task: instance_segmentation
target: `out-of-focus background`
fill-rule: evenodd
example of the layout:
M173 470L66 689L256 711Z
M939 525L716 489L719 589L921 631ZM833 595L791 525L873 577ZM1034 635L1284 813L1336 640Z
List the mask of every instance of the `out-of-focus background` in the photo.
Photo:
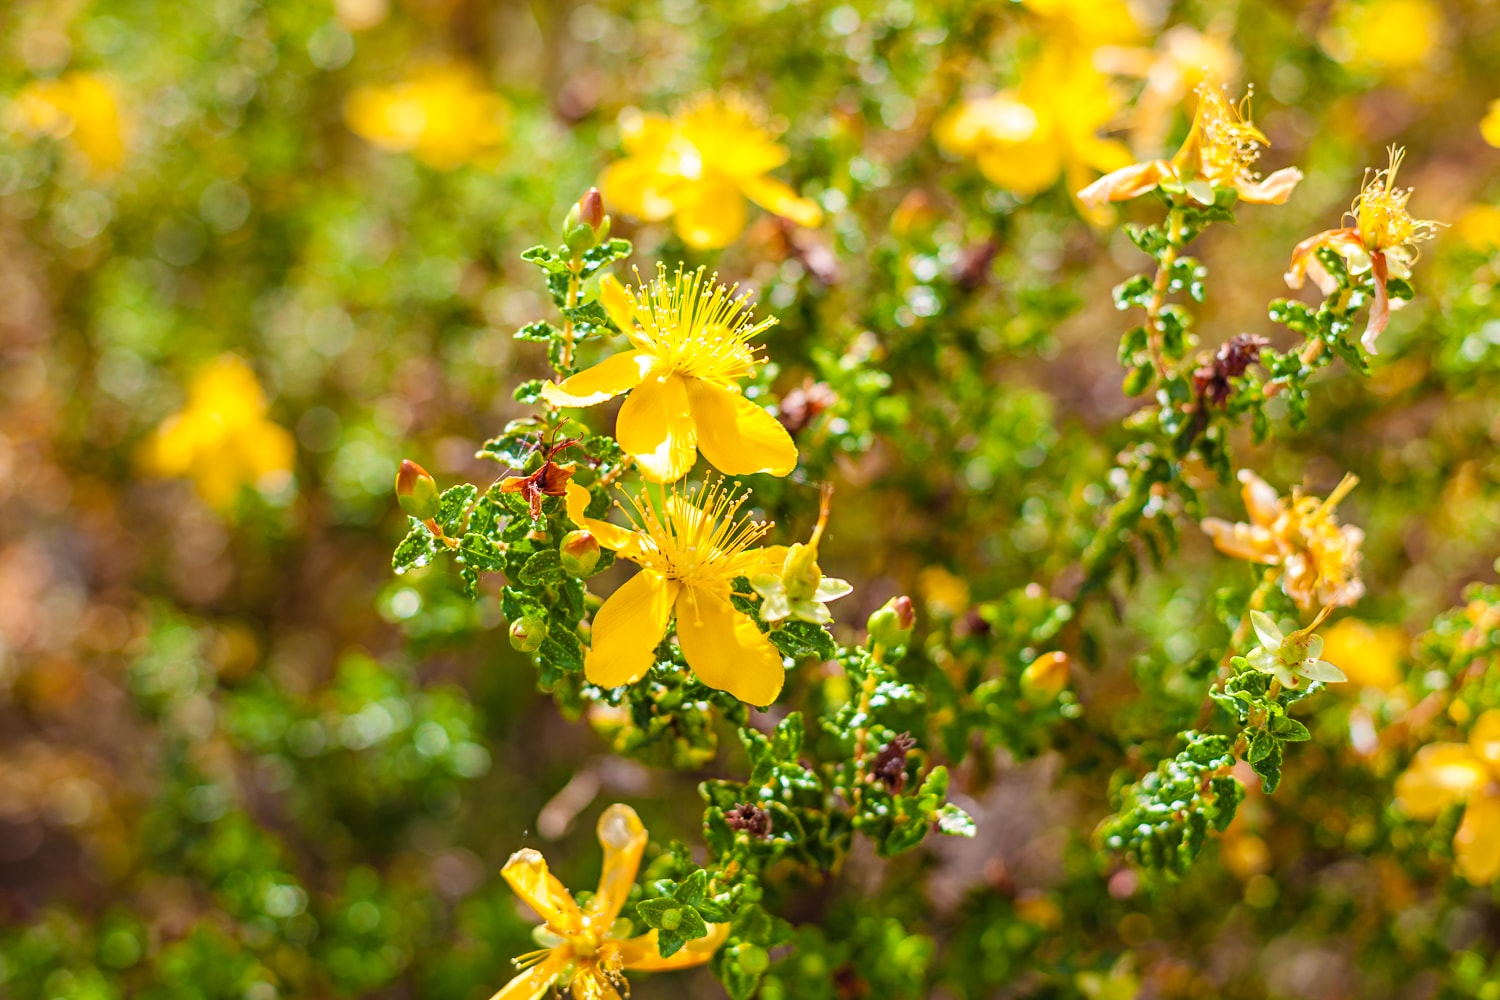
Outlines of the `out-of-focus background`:
M806 230L753 208L725 250L694 249L666 222L646 223L607 205L641 262L704 262L754 291L781 325L767 335L776 392L803 451L803 482L839 484L823 567L857 586L837 610L842 635L893 593L910 592L934 629L1009 589L1063 575L1100 502L1086 487L1106 473L1124 413L1111 286L1144 262L1118 229L1084 218L1067 185L1098 176L1086 163L1029 161L1024 179L937 142L941 119L964 100L1027 85L1028 59L1056 33L1082 32L1108 96L1095 120L1057 126L1114 137L1146 159L1176 148L1205 67L1237 93L1253 83L1253 118L1273 142L1261 166L1300 165L1308 176L1287 207L1243 206L1200 247L1212 277L1201 328L1208 348L1241 330L1279 336L1264 318L1296 241L1339 223L1365 172L1402 142L1415 215L1450 223L1416 267L1417 301L1395 316L1370 380L1330 369L1305 431L1252 457L1268 480L1326 490L1349 468L1365 482L1341 511L1366 529L1368 597L1339 638L1353 683L1275 801L1254 797L1213 858L1183 884L1146 887L1092 859L1087 840L1109 793L1096 748L1167 736L1131 679L1159 679L1209 646L1214 580L1240 574L1195 537L1097 623L1107 642L1076 680L1090 733L1027 762L1001 754L958 784L982 822L976 843L886 865L865 856L777 909L806 928L767 990L786 997L1152 996L1497 996L1490 966L1500 913L1487 889L1455 890L1388 808L1393 762L1351 746L1349 732L1413 669L1409 642L1473 580L1493 580L1500 526L1500 316L1492 298L1499 240L1500 8L1486 0L1132 3L1115 24L1081 4L882 0L633 1L324 0L13 0L0 15L0 994L18 998L486 997L508 979L532 925L496 873L518 846L543 846L572 886L598 870L591 823L605 802L631 801L657 838L699 842L695 779L739 767L732 753L687 776L609 754L605 740L534 693L535 671L507 645L494 591L471 604L441 571L393 577L389 552L406 528L390 490L398 460L416 457L445 484L503 473L473 453L521 409L510 391L545 361L511 333L550 308L522 249L556 241L567 209L623 151L632 122L711 92L744 94L791 153L774 174L823 208L823 224ZM641 997L719 995L702 971L636 982ZM817 492L808 485L778 512L790 539L812 524ZM1213 513L1239 517L1234 491L1219 489ZM1174 706L1189 726L1202 691Z

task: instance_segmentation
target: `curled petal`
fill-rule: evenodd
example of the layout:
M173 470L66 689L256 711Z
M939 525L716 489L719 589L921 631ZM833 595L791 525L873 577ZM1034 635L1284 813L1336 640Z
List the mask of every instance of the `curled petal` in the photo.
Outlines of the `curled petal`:
M1376 341L1388 324L1390 313L1390 301L1387 290L1387 272L1385 256L1378 252L1370 253L1372 267L1375 296L1371 306L1367 326L1361 338L1361 345L1372 355L1377 354Z
M586 913L592 927L603 929L612 925L624 906L635 880L647 841L647 833L636 812L629 805L615 804L605 810L597 823L597 835L603 850L603 866L596 894L589 902Z
M514 852L500 873L516 894L544 920L550 929L564 936L578 932L582 926L582 914L570 893L550 871L546 861L541 854L533 849L527 848Z
M687 392L697 433L697 445L709 462L726 475L743 475L766 473L777 476L787 476L797 464L797 449L786 429L768 412L736 391L698 379L687 381Z
M591 647L585 658L585 675L590 682L601 687L611 688L633 683L643 677L653 664L655 649L665 635L680 585L649 569L643 569L627 581L606 600L593 619Z
M677 600L677 631L684 658L701 681L711 687L728 692L747 704L761 706L772 704L784 683L784 669L781 654L750 618L733 608L728 593L690 585L684 586Z
M585 512L590 501L590 491L575 483L569 482L566 487L565 502L569 518L580 527L589 530L603 547L611 549L624 556L633 558L639 538L635 532L603 520L588 517Z
M1346 227L1341 229L1324 231L1301 241L1294 248L1288 270L1285 275L1285 280L1289 287L1296 289L1303 287L1311 265L1316 264L1315 251L1325 246L1342 254L1353 247L1362 247L1355 230Z
M639 385L650 369L654 359L651 355L639 351L618 353L558 383L548 382L541 389L541 396L556 407L585 407L595 405L634 388Z
M1134 164L1106 174L1076 193L1079 200L1092 207L1099 207L1107 203L1129 200L1152 190L1164 179L1174 176L1172 165L1163 159L1144 163Z
M1294 167L1288 167L1276 171L1258 182L1243 181L1235 185L1241 200L1254 204L1284 204L1290 197L1297 185L1303 178L1302 172Z

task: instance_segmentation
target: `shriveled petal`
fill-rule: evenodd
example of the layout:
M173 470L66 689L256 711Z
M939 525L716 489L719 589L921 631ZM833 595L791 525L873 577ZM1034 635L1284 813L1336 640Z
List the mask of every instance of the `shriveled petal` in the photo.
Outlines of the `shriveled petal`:
M666 632L680 585L651 570L643 569L607 598L593 619L591 647L585 657L585 675L591 683L608 688L633 683L645 675L654 662L654 651Z
M1209 535L1217 549L1227 555L1266 565L1273 565L1280 561L1280 555L1273 535L1261 526L1242 523L1233 523L1217 518L1205 518L1201 523L1204 532Z
M626 804L614 804L605 810L597 823L597 835L603 850L603 866L596 894L589 902L585 913L593 927L603 929L612 925L625 904L636 877L648 837L637 813Z
M590 531L602 546L629 557L635 553L638 542L637 533L606 521L588 517L585 512L590 501L590 491L571 481L567 484L565 502L569 518L577 525Z
M1447 806L1467 797L1471 792L1483 786L1489 779L1488 769L1473 757L1469 747L1463 744L1437 743L1428 745L1419 751L1408 768L1395 782L1395 802L1401 810L1414 819L1433 819Z
M1340 252L1350 244L1360 245L1355 230L1346 227L1341 229L1324 231L1302 241L1297 244L1293 251L1289 267L1284 277L1288 286L1294 289L1300 289L1304 285L1310 266L1316 262L1315 251L1322 247L1328 247Z
M683 185L677 195L673 222L675 231L690 246L696 249L718 249L729 245L744 231L747 217L745 198L736 184L726 176L714 174Z
M570 893L550 871L544 857L535 849L525 848L514 853L503 868L501 874L517 895L546 922L549 928L564 936L577 932L582 926L582 914Z
M1095 208L1111 202L1130 200L1154 189L1164 179L1174 176L1171 164L1163 159L1144 163L1133 164L1107 174L1077 192L1077 197L1085 204Z
M789 219L801 227L816 227L821 223L823 214L821 209L815 202L799 196L790 186L773 177L763 175L741 178L740 187L746 197L771 213Z
M625 969L637 971L670 971L693 967L707 962L726 939L730 929L728 924L708 924L706 936L688 942L675 954L666 958L661 957L657 940L657 932L653 930L647 934L628 939L620 943L619 956Z
M1461 824L1455 835L1453 843L1458 873L1473 884L1482 885L1490 883L1500 876L1500 796L1492 792L1470 798Z
M1257 610L1251 610L1249 614L1253 628L1262 645L1271 650L1279 649L1284 640L1284 635L1273 619L1264 612Z
M616 354L566 379L561 383L547 382L541 389L541 396L554 406L571 407L585 407L598 404L637 387L653 365L654 358L646 352L631 351Z
M540 1000L546 993L571 960L571 956L565 951L555 950L539 963L521 972L504 987L492 996L490 1000Z
M1258 182L1241 181L1236 186L1240 199L1248 203L1257 204L1284 204L1290 197L1297 185L1303 178L1302 172L1294 167L1286 167L1276 171Z
M1377 355L1376 340L1388 324L1391 309L1387 286L1388 275L1384 255L1378 252L1370 254L1373 266L1373 281L1375 292L1374 300L1371 305L1366 329L1361 337L1361 344L1370 355Z
M684 657L698 678L708 686L728 692L747 704L764 706L773 703L784 683L784 669L781 654L751 619L733 608L726 590L722 593L695 586L684 586L677 600L677 633Z
M697 445L709 462L726 475L744 475L760 473L782 476L789 474L797 465L797 450L790 435L775 417L738 392L697 379L687 381L687 390L698 438Z
M645 479L655 482L673 482L688 472L696 460L697 435L690 409L687 382L682 376L658 369L650 374L632 393L621 408L617 420L616 437L623 450L634 456Z

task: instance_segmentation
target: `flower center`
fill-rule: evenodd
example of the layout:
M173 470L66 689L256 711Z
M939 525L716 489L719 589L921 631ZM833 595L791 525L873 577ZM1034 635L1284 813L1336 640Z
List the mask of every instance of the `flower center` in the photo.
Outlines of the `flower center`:
M636 562L674 581L703 584L726 583L741 573L740 556L769 531L771 524L747 516L735 518L740 508L750 496L748 491L736 497L721 478L681 492L674 485L659 510L646 493L629 499L642 540Z
M735 296L738 286L726 287L717 283L716 276L706 276L703 267L688 273L680 268L669 282L664 266L659 265L657 277L640 292L626 290L632 301L637 328L633 336L641 348L655 355L663 366L679 374L723 384L736 382L750 374L760 361L749 340L776 323L774 317L755 322L749 310L748 295Z

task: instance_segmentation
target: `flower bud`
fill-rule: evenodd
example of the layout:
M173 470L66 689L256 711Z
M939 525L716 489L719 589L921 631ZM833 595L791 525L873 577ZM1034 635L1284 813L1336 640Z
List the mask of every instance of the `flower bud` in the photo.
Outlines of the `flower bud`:
M436 518L440 510L439 492L434 478L418 464L403 458L398 471L395 482L395 490L402 509L410 516L424 521Z
M602 198L597 188L590 188L570 210L563 227L564 241L569 250L580 253L600 244L608 235L610 228L610 219L604 212Z
M1021 678L1022 691L1029 697L1039 700L1051 701L1056 698L1067 685L1071 669L1071 660L1067 654L1059 651L1051 651L1041 655L1026 667Z
M548 631L546 622L540 617L535 615L525 615L512 623L509 630L510 643L516 650L526 653L536 652L546 637Z
M904 646L910 639L915 623L915 613L913 603L909 597L903 595L892 599L871 615L867 622L867 629L872 643L886 647Z
M588 530L580 529L569 532L562 538L559 548L560 560L563 570L573 576L584 577L590 574L599 561L600 555L600 545L595 536Z

